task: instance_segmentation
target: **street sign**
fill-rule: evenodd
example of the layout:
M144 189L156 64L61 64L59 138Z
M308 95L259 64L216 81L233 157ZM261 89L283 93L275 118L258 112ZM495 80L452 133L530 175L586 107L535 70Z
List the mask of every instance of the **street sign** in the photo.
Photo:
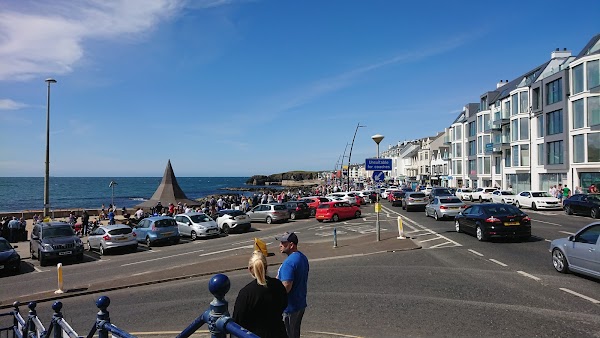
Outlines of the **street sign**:
M391 171L392 169L392 159L380 158L367 158L365 162L366 162L366 170L376 170Z
M375 182L383 182L385 177L385 173L384 175L383 171L374 171L372 177Z

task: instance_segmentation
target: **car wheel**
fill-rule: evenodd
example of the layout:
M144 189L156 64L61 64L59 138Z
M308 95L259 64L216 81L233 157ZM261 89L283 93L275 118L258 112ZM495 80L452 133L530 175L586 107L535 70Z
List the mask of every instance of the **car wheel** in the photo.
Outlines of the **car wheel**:
M222 233L228 235L230 231L230 229L229 225L225 223L225 224L222 225Z
M569 207L571 206L565 206L564 209L565 214L568 215L572 215L573 213L571 208Z
M531 205L532 209L533 210L537 210L537 206L536 206L535 202L532 202L532 207Z
M37 255L39 260L40 266L45 266L47 264L47 260L38 250L38 254Z
M457 233L461 233L462 231L461 226L458 220L456 220L455 223L455 229Z
M440 219L438 215L437 211L434 211L434 219L437 221L441 220Z
M296 213L294 212L290 214L290 219L295 220L296 218Z
M92 247L91 246L89 240L87 242L87 246L86 250L91 252L92 251Z
M191 231L190 236L192 241L195 241L197 238L197 233L195 231Z
M481 227L481 226L478 225L476 228L476 238L480 241L485 241L486 239L483 231Z
M338 222L339 220L339 216L336 214L335 213L332 217L332 221L334 222Z
M149 249L152 245L152 243L150 238L148 237L146 237L145 241L146 243L146 245Z
M105 253L105 249L102 244L101 246L100 244L99 251L100 255L104 255Z
M356 211L355 214L355 218L360 218L361 216L361 212L360 211Z
M521 206L518 200L517 202L516 200L515 205L517 208L521 208Z
M313 217L316 215L316 209L312 208L310 210L310 216Z
M272 218L271 217L267 217L266 219L266 223L268 224L272 224Z
M561 273L566 273L569 271L568 268L568 263L563 253L560 249L555 248L552 252L552 259L553 265L556 270L557 271Z
M598 208L593 208L592 210L591 208L590 215L593 219L597 219L598 218L600 213Z

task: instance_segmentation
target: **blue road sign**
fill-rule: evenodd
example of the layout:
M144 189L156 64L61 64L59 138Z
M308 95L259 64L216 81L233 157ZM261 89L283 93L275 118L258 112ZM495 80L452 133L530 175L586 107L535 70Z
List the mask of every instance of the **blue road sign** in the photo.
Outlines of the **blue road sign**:
M372 177L375 182L383 182L385 177L385 173L384 175L383 171L374 171Z
M380 158L367 158L366 161L366 170L376 170L391 171L392 169L392 159Z

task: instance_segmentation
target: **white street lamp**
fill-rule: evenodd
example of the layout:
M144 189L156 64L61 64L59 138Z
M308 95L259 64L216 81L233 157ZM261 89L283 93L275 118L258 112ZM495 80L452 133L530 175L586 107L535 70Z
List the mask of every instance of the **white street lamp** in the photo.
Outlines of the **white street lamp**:
M109 187L112 189L111 202L113 210L113 212L117 212L115 211L114 196L114 188L117 184L118 183L112 180L111 181L109 184Z
M377 200L375 208L376 210L376 241L380 241L380 220L379 216L380 210L379 197L380 191L378 191L377 194ZM372 136L373 141L377 144L377 158L379 158L379 146L380 142L384 139L384 135L377 134Z
M46 141L45 164L44 189L44 207L43 212L44 220L49 214L50 205L49 198L49 147L50 125L50 84L58 82L52 78L48 78L44 81L47 83L47 106Z

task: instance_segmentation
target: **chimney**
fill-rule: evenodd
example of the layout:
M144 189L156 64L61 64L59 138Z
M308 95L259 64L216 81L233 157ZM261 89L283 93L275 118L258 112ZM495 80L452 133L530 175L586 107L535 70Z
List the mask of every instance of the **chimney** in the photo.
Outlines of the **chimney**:
M502 81L504 80L499 80L501 81L497 83L497 87L496 87L497 89L503 86L504 85L506 84Z
M562 52L561 50L560 52L560 48L556 48L551 54L551 59L564 58L566 58L571 56L571 51L567 50L567 48L563 48Z

